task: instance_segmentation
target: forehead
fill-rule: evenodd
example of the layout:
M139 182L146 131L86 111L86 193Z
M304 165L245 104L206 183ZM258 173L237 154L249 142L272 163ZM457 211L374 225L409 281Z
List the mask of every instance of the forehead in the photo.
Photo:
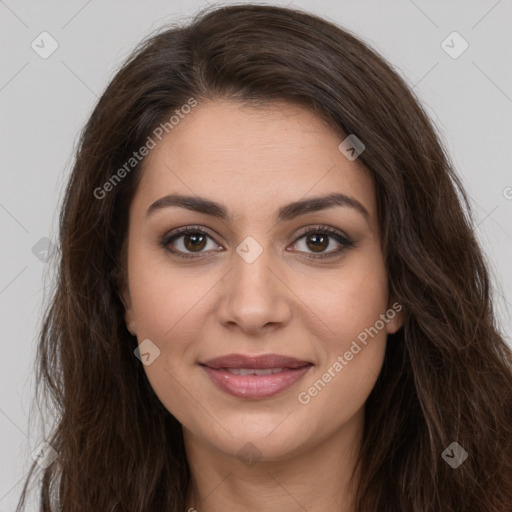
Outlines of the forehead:
M369 172L359 160L349 161L337 147L346 137L310 110L290 103L279 102L256 106L220 100L201 103L180 119L145 158L143 173L134 201L134 207L143 208L164 195L174 193L205 196L226 204L236 217L240 217L260 211L262 207L276 210L279 205L306 197L338 192L355 196L374 217L375 201L373 185Z

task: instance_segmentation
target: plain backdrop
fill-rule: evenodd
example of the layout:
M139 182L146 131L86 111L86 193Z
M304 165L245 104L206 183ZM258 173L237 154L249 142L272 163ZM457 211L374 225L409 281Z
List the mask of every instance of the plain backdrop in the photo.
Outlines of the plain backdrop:
M74 150L80 130L109 80L137 43L161 25L188 18L208 4L201 1L152 0L143 2L112 0L25 1L0 0L1 65L0 69L1 149L0 225L1 229L0 303L2 342L0 390L0 512L13 511L34 449L44 440L34 414L29 415L33 404L35 343L42 314L43 294L50 264L44 262L45 238L56 241L57 213L63 187L71 167ZM512 69L510 57L512 46L512 0L451 1L401 0L376 1L325 0L272 3L300 7L325 17L356 33L387 59L408 82L424 104L446 146L471 198L476 222L475 230L488 258L495 283L497 312L509 344L511 327L512 277L510 265L512 249ZM59 47L45 59L39 53L53 49L51 44Z

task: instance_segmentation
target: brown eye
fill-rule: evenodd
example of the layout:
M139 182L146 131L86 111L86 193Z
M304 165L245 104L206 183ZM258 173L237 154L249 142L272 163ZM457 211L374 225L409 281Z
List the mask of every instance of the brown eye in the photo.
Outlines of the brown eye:
M308 258L315 259L336 257L345 250L355 245L347 236L337 230L327 227L319 227L302 232L301 236L297 239L294 245L296 250L302 243L306 248L299 248L297 252L306 254ZM161 239L160 244L163 248L179 257L186 258L197 258L212 252L222 250L222 247L215 244L207 251L208 240L215 242L211 235L199 228L189 226L170 233L166 235ZM326 250L333 245L332 250Z
M186 249L193 252L197 251L201 251L205 247L206 243L206 236L200 233L193 233L191 234L183 235L184 245Z
M311 234L306 237L307 242L306 243L308 247L314 252L321 252L327 248L329 244L329 237L321 234Z
M189 258L200 257L205 250L209 240L214 241L210 235L201 229L189 227L185 227L177 231L168 234L161 239L160 245L167 250L180 257ZM218 250L219 245L213 244L212 250Z
M330 228L320 226L301 233L301 235L297 240L294 245L296 249L309 255L308 257L314 259L334 257L339 255L345 250L356 245L347 236L337 230ZM331 241L335 241L331 250L327 250L331 245ZM300 246L301 244L305 247L304 251Z

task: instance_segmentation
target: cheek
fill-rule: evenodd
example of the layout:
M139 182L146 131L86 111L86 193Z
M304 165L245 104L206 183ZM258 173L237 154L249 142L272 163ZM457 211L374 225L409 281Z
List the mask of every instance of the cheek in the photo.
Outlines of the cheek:
M189 421L190 395L187 391L192 378L188 362L192 361L193 341L201 325L197 318L202 312L201 301L208 289L205 283L203 290L185 271L169 271L170 267L151 260L151 255L132 253L130 273L130 290L133 310L137 327L137 336L139 344L148 339L158 347L159 355L149 364L143 368L153 390L166 409L181 422Z
M368 251L351 260L349 264L327 274L317 281L318 286L312 288L309 283L298 293L305 298L310 311L308 316L311 326L317 325L317 335L319 339L324 341L324 349L332 356L333 352L348 349L352 340L357 338L359 334L374 325L379 318L381 314L385 314L388 300L387 273L380 253Z
M322 280L321 285L312 292L311 288L302 292L308 298L308 307L317 314L309 313L307 317L309 324L308 330L315 333L313 338L316 343L316 353L319 364L317 371L301 386L302 400L297 400L302 404L311 403L310 411L323 417L329 410L338 420L339 409L330 407L334 402L343 408L343 416L353 414L363 405L371 391L382 367L386 345L386 324L381 315L386 316L388 298L387 275L382 257L376 252L359 258L349 266L339 269L328 279Z
M209 287L207 280L198 280L193 278L192 271L181 268L174 268L166 259L165 253L159 253L159 249L144 249L137 250L133 249L129 263L130 291L134 315L136 319L138 336L153 339L158 344L165 344L167 340L181 337L185 326L189 324L189 314L195 314L196 307L200 309L201 301L205 296Z
M329 328L328 333L317 331L316 341L319 364L314 373L306 380L299 390L296 398L299 405L307 413L313 428L319 429L326 434L346 422L363 407L376 382L384 361L387 338L386 323L381 316L386 317L387 291L385 275L378 272L353 274L343 282L341 287L339 282L324 297L321 318Z

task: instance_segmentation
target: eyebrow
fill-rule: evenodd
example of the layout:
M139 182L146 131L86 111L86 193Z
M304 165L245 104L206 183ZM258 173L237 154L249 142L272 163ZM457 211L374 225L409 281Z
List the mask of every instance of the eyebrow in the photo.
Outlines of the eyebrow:
M352 197L339 193L332 193L332 194L310 198L293 202L283 206L278 210L277 219L278 222L290 221L297 217L311 212L315 212L334 207L349 207L362 214L368 224L370 216L368 211L359 201ZM197 196L190 196L178 194L171 194L160 198L150 205L145 216L149 216L163 209L171 207L179 207L203 214L212 216L226 221L233 219L225 206L219 203L209 199Z

